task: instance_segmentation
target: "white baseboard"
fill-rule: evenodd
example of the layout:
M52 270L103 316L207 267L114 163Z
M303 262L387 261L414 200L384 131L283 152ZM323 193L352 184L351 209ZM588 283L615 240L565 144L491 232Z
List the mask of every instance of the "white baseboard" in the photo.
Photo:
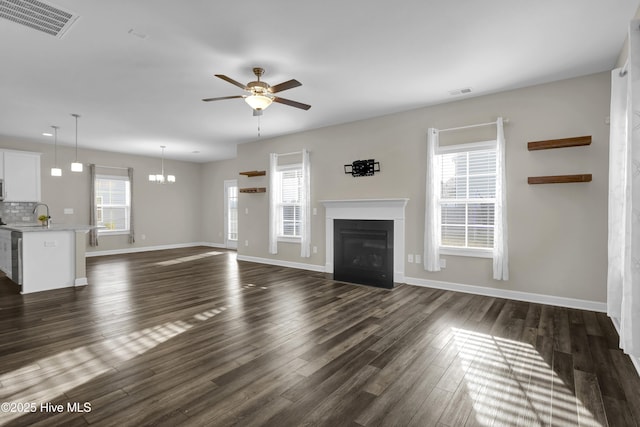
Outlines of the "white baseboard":
M638 374L639 376L640 374L640 357L635 356L630 354L628 354ZM611 316L609 316L618 334L619 336L620 334L620 322L618 318Z
M600 312L606 312L606 303L593 301L554 296L532 293L499 289L480 286L469 285L438 281L409 277L405 277L405 283L413 285L441 289L468 293L535 303Z
M87 277L84 277L80 278L76 278L74 282L74 286L83 286L88 284L88 280Z
M277 266L286 267L325 273L325 267L321 265L317 265L302 263L287 261L279 260L277 259L263 258L243 255L237 254L237 260L242 261L254 262L256 263L273 265Z
M163 250L184 248L202 246L217 248L225 248L224 244L205 242L191 242L193 243L188 243L165 245L154 246L138 247L110 250L86 252L85 257L93 257L111 255L116 255L134 253Z

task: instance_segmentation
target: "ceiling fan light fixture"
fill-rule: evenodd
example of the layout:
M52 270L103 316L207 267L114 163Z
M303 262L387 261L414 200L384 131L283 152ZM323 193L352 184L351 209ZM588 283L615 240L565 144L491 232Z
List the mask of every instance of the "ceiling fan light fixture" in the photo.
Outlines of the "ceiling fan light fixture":
M263 110L267 108L273 102L272 98L264 95L254 94L245 98L246 103L251 106L254 110Z

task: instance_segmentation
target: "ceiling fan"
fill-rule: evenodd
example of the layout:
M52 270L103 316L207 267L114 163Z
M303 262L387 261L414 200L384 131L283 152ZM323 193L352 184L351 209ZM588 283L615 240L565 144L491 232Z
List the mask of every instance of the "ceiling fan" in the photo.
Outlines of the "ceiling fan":
M298 80L292 79L276 85L272 86L260 79L264 72L264 68L254 67L253 72L258 80L249 82L245 85L222 74L216 74L215 76L243 89L249 94L202 99L206 102L238 98L244 98L247 103L252 107L254 116L259 116L272 102L276 102L305 110L311 109L310 105L287 99L272 95L273 94L297 87L302 85Z

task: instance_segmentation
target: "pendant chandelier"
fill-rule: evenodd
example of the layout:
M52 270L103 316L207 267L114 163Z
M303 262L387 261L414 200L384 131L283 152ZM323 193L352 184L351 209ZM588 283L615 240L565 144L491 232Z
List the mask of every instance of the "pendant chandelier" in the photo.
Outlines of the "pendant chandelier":
M78 161L78 118L81 117L77 114L71 114L71 116L75 117L75 125L76 129L75 134L75 160L71 165L71 171L74 172L82 172L83 170L83 164L79 162Z
M60 128L57 126L50 126L53 128L54 132L54 165L51 169L51 176L57 177L62 176L62 172L61 168L58 167L57 158L57 130Z
M167 146L160 146L162 150L161 170L161 174L149 174L149 181L158 183L162 184L169 183L175 183L177 178L173 175L165 175L164 168L164 151L166 147Z

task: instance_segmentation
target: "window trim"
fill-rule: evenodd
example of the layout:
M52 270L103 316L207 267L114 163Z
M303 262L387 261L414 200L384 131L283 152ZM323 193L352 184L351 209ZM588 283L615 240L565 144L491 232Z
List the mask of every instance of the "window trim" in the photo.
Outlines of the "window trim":
M492 150L497 150L497 139L491 140L441 146L436 147L435 154L437 156L459 153L465 153L475 151ZM493 254L494 248L461 247L440 244L439 249L440 254L445 255L470 257L485 258L492 258ZM494 207L496 202L496 197L491 198L481 199L475 200L478 202L482 201L493 200ZM438 198L439 209L442 210L442 192ZM475 199L465 199L467 204ZM442 222L440 225L440 232L442 236ZM499 172L496 167L496 179ZM435 161L441 161L438 157ZM495 219L494 226L495 228Z
M282 209L284 205L282 201L282 194L281 199L277 201L277 206L279 218L278 225L277 242L294 243L301 243L302 236L282 235L284 221L282 215ZM302 172L303 163L290 163L292 164L277 165L276 171L278 174L278 183L280 187L282 191L282 172L291 171L293 170ZM297 205L289 204L285 204L288 206L295 206L302 207L299 201ZM302 224L302 218L298 221Z
M489 258L493 258L493 249L483 248L460 247L456 247L440 245L440 255L462 256L466 257Z
M455 153L475 151L480 151L490 149L497 149L497 140L488 140L486 141L482 141L469 143L455 144L443 146L438 146L435 151L435 155L439 155Z
M131 232L131 183L128 176L101 174L96 174L94 186L101 180L116 180L123 181L128 184L127 199L127 205L113 205L116 207L124 206L126 210L126 228L124 229L112 230L99 227L97 230L99 235L129 235ZM99 206L96 200L96 219ZM96 195L96 199L100 196Z

